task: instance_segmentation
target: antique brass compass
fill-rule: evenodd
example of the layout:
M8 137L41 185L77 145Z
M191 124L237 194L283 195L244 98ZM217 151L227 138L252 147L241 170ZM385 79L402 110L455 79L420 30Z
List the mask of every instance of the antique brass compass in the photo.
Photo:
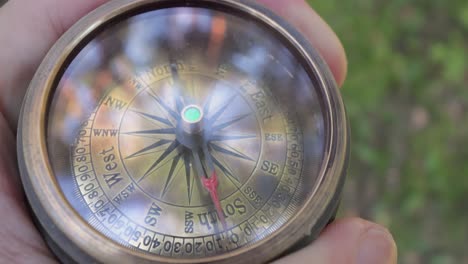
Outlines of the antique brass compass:
M26 96L20 121L18 153L23 183L34 215L47 243L60 260L67 262L92 263L265 263L317 236L321 230L334 216L344 180L348 145L348 131L344 107L330 72L315 50L290 26L267 10L251 2L227 0L115 0L106 4L79 21L53 47L37 71Z

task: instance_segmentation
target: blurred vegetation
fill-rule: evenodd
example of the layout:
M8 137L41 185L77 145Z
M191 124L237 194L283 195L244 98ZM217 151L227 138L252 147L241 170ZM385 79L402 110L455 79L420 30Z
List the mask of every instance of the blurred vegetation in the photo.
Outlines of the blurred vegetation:
M343 202L342 215L359 215L388 226L397 241L400 263L422 263L437 264L468 263L468 48L468 0L441 1L437 0L349 0L308 0L314 9L330 24L342 41L347 52L349 63L348 77L343 89L352 129L352 153L345 196Z

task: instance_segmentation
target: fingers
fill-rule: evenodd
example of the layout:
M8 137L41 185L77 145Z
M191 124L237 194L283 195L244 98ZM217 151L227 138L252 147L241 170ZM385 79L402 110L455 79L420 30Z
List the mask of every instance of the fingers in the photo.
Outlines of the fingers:
M5 116L10 127L15 130L21 104L26 89L34 73L40 62L52 45L61 35L66 30L81 17L107 0L37 0L35 1L23 0L8 1L0 10L0 41L2 49L0 51L0 110Z
M344 48L336 35L324 20L303 0L290 0L286 1L270 0L258 0L258 2L262 3L283 17L303 34L320 53L330 68L338 85L341 86L345 79L347 71L347 62Z
M16 158L15 137L14 135L8 127L6 121L0 112L0 142L2 143L0 149L0 201L5 197L10 197L16 200L23 201L20 189L20 180L18 174L15 158Z
M334 264L397 264L397 251L395 243L390 233L384 228L373 223L361 219L353 218L336 221L328 226L316 241L307 247L276 262L276 264L307 263Z
M53 258L40 237L29 216L22 198L23 196L20 191L17 177L18 173L16 168L15 155L14 136L8 128L6 121L0 113L0 141L2 144L0 151L0 212L2 212L0 219L0 263L54 263Z

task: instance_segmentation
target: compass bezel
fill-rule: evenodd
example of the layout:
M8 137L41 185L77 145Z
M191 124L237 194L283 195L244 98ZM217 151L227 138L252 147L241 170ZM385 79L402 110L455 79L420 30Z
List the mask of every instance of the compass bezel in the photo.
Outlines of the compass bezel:
M64 34L49 52L38 69L25 96L18 129L18 154L21 177L29 203L39 226L55 254L61 259L79 262L90 262L98 260L99 262L176 263L248 263L264 262L273 259L306 237L316 237L332 217L337 207L344 182L349 146L349 131L344 106L338 88L328 67L319 54L300 33L290 26L282 19L264 7L247 1L222 0L118 0L111 1L92 12L78 22ZM254 244L229 253L200 259L172 259L147 254L123 247L101 234L84 221L64 197L54 176L49 159L46 141L47 115L54 90L60 77L78 51L107 26L127 17L146 11L177 6L204 7L249 17L267 26L290 47L293 54L301 60L321 96L327 134L324 159L319 176L320 181L303 207L289 221L268 237Z

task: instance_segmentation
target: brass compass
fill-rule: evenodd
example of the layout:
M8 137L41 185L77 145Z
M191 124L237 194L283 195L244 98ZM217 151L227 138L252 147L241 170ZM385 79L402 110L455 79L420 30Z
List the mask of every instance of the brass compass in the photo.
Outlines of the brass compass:
M107 3L78 22L57 42L38 69L25 99L20 124L18 149L22 179L33 212L47 242L58 258L65 262L144 263L257 263L269 261L294 248L313 239L334 216L344 180L348 145L348 131L343 103L329 70L317 53L293 28L264 8L250 2L226 0L120 0Z

